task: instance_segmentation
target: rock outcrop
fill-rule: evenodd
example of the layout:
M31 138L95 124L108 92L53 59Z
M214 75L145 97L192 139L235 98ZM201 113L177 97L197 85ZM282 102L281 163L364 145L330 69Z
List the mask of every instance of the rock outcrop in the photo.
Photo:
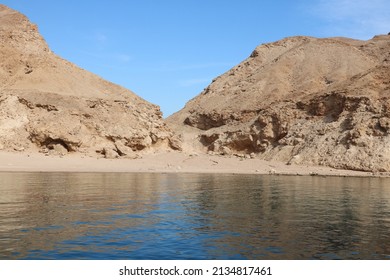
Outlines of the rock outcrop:
M249 58L214 80L200 95L189 101L183 109L169 118L168 123L188 142L185 149L194 149L227 155L235 154L256 156L264 159L284 161L289 164L324 165L337 168L381 172L390 170L390 35L381 35L367 41L338 38L319 39L310 37L292 37L273 43L258 46L252 53Z
M180 149L180 142L175 138L164 122L159 107L147 102L128 90L104 80L62 59L51 52L47 44L38 31L37 26L33 24L23 15L0 4L0 57L0 150L35 151L58 154L77 153L109 157L136 157L137 154L158 149Z

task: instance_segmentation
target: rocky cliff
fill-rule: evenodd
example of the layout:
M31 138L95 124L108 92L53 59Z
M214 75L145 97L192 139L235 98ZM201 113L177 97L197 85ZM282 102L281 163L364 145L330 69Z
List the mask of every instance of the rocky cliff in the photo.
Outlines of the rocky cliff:
M292 164L324 165L337 168L370 171L390 171L390 35L381 35L367 41L362 41L343 38L332 38L320 39L309 37L292 37L276 42L259 46L253 51L249 58L217 78L198 96L186 104L185 108L170 117L167 122L187 141L185 148L227 155L251 156L282 161Z
M39 151L50 154L82 153L95 156L116 157L122 156L135 157L140 153L158 149L179 149L178 142L172 137L172 133L166 126L158 107L147 102L128 90L104 80L62 59L51 52L47 44L38 31L37 26L33 24L23 15L3 5L0 5L0 133L0 150Z

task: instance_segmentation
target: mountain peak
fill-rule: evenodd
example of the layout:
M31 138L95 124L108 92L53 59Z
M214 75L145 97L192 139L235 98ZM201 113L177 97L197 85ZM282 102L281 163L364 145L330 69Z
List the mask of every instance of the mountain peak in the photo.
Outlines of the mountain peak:
M4 5L0 5L0 38L2 42L2 48L10 48L20 52L24 55L35 54L35 55L49 52L49 48L46 42L43 38L39 33L37 25L30 22L27 17L20 13Z

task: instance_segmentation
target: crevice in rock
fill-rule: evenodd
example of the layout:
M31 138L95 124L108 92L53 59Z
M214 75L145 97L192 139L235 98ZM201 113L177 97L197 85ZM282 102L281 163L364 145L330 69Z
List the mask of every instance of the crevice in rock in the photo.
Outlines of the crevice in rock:
M64 140L60 138L56 138L54 139L50 137L47 137L44 141L40 143L41 148L42 147L46 147L50 150L54 149L55 144L56 145L60 145L63 147L69 152L75 151L74 147L74 143L70 143L69 141Z
M40 134L32 133L31 133L29 138L31 142L35 143L38 147L43 148L47 148L48 150L52 150L57 145L59 145L66 149L67 152L76 152L78 147L80 147L80 143L75 142L59 137L53 137Z
M48 104L35 104L29 101L24 98L18 97L19 102L24 105L30 109L41 108L49 112L52 111L58 111L58 110L54 105Z

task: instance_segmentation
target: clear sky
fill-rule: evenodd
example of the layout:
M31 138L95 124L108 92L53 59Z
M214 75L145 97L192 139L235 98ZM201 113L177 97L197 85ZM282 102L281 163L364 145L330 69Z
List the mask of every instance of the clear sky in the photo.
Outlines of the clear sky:
M34 0L3 0L2 3L25 14L35 23L53 51L60 56L106 79L130 89L145 99L160 106L165 117L182 108L188 100L200 93L213 79L248 57L257 45L278 40L288 36L303 35L318 37L343 36L359 39L368 39L377 34L387 34L390 30L390 0L384 0L212 0Z

